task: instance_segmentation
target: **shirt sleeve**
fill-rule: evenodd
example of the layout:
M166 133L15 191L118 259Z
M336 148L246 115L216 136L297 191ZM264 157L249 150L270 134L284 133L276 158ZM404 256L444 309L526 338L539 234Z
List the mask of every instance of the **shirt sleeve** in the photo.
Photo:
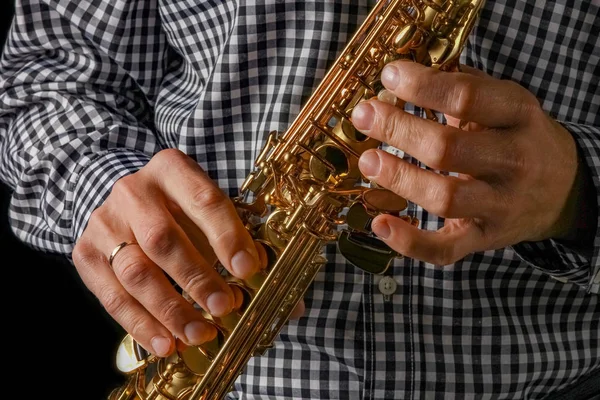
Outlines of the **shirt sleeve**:
M141 168L161 147L154 132L153 107L167 59L166 39L160 28L158 10L155 0L134 1L118 0L108 2L97 0L59 1L17 0L15 14L0 63L0 178L13 189L9 210L9 219L16 236L36 249L69 255L77 239L83 231L91 212L103 202L118 179Z
M596 224L595 238L591 247L574 249L564 243L551 239L538 242L526 242L517 244L513 247L517 254L525 261L556 279L563 282L571 282L580 286L589 293L600 294L600 212ZM596 209L600 203L600 128L586 125L562 122L562 124L574 137L582 155L583 161L590 171L596 194Z

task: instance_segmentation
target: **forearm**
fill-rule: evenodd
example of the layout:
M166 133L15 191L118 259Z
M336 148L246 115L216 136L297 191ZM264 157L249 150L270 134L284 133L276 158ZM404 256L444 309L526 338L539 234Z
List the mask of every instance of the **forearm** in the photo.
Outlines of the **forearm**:
M100 2L77 3L77 7L65 9L55 4L49 6L32 0L16 3L16 14L0 66L0 177L14 189L10 212L13 228L21 239L40 249L69 253L81 224L75 214L88 215L90 211L82 208L99 203L96 194L110 189L111 181L140 167L159 147L154 134L152 107L162 74L166 41L159 29L155 5L144 2L119 2L100 11ZM138 53L144 49L139 45L141 32L155 37L145 39L154 46L140 62ZM99 25L105 31L91 30L86 24L89 18L99 18L108 22ZM101 169L97 164L103 157L109 159ZM146 30L137 29L139 24L145 24ZM32 21L45 21L42 26ZM104 176L99 181L92 177ZM111 156L116 151L120 157Z

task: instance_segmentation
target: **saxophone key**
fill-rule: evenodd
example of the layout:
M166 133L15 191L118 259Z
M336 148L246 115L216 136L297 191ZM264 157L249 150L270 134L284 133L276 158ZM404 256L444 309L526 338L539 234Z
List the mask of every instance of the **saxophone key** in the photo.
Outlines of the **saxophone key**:
M141 369L145 368L148 364L147 356L139 344L135 341L131 335L127 334L122 340L117 350L116 361L118 370L125 374L131 374Z

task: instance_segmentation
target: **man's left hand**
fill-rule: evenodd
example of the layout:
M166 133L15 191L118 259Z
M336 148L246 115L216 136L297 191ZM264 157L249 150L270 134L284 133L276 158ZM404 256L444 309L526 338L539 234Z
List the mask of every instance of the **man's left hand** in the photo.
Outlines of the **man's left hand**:
M434 170L456 173L449 176L419 167L382 150L369 150L361 156L359 166L365 177L445 219L445 226L437 231L422 230L390 215L379 215L372 223L373 232L395 250L406 256L441 265L450 264L473 252L506 247L520 242L570 237L576 223L579 191L578 154L574 139L568 131L544 112L535 96L516 82L496 79L482 73L444 72L411 62L393 62L384 69L381 79L385 87L401 100L446 114L447 125L413 115L396 106L376 100L369 100L355 107L351 119L356 128L367 135L404 151ZM457 126L460 120L469 121L463 130Z

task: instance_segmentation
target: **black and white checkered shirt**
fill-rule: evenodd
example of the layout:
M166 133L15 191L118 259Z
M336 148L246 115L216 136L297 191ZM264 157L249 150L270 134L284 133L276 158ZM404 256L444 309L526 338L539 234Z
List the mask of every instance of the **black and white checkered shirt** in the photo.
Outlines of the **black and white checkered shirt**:
M235 195L270 130L284 131L327 69L374 4L366 0L21 0L0 66L0 177L15 189L9 213L14 230L22 240L38 248L69 255L93 210L107 197L115 181L145 165L156 151L173 146L196 158L225 191ZM307 317L289 323L267 355L252 360L231 396L250 399L539 399L600 369L600 228L592 248L577 251L550 240L471 255L445 269L411 259L398 260L390 272L398 290L386 300L378 288L381 277L365 274L346 263L333 247L327 249L330 262L319 274L306 297ZM600 11L596 1L582 0L561 1L489 0L464 52L462 61L498 77L513 79L537 94L544 108L567 127L575 137L600 195ZM438 229L442 220L413 205L412 209L425 229Z

